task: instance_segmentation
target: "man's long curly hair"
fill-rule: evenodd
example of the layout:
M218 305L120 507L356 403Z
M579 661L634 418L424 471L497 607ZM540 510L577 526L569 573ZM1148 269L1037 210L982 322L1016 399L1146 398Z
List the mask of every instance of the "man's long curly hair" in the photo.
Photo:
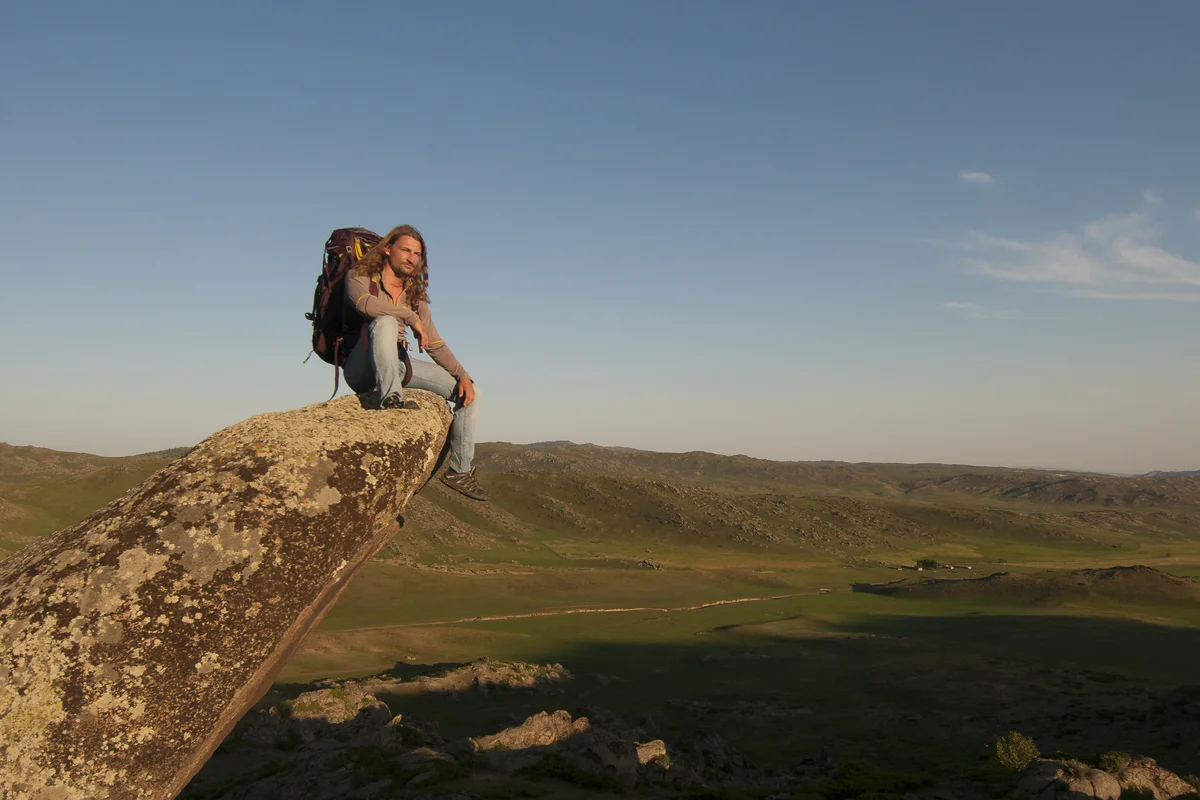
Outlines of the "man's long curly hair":
M368 250L355 268L358 273L373 278L380 276L387 262L388 252L399 238L409 236L420 242L422 256L415 273L406 283L405 296L409 307L416 310L420 301L430 302L427 291L428 285L428 251L424 238L416 228L410 225L399 225L391 230L380 242Z

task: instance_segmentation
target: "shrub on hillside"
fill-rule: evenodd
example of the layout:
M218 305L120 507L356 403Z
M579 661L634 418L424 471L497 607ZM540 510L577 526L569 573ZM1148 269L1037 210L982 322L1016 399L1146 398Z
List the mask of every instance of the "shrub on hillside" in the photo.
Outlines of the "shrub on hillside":
M1010 772L1020 772L1026 769L1031 762L1039 756L1039 751L1032 739L1016 731L1010 731L1007 735L997 738L993 746L993 757L996 764L1003 769Z
M1127 753L1117 751L1102 754L1096 760L1097 767L1102 770L1111 773L1115 773L1127 766L1130 762L1131 758Z
M937 560L930 558L923 558L916 561L916 566L923 569L936 569L940 566Z

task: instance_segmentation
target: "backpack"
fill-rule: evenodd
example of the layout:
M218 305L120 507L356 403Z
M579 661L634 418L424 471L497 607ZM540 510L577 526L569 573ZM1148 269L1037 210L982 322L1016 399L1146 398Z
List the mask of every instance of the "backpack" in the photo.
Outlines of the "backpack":
M318 277L314 294L312 311L304 314L312 324L312 353L335 367L335 381L332 399L339 387L339 371L364 331L366 321L362 316L347 308L344 298L345 275L353 269L370 248L383 239L380 235L361 227L335 229L325 243L322 272ZM408 383L411 374L406 351L403 355L407 367L403 384ZM372 283L372 294L378 293L377 285Z

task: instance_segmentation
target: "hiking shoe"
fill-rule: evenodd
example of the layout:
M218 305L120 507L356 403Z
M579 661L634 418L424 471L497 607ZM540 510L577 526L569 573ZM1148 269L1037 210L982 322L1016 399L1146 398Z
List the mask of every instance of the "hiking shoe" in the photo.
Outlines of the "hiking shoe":
M420 406L415 400L403 400L397 395L388 395L380 404L380 409L392 409L419 410Z
M490 499L490 495L477 482L475 476L475 467L466 472L455 472L448 469L441 477L441 482L469 498L481 501L486 501Z

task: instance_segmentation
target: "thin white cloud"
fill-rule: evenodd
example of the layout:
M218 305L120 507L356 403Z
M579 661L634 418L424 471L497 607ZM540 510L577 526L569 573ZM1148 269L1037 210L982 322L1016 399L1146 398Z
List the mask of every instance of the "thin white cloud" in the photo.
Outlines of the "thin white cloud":
M919 244L923 244L946 248L956 248L965 249L974 246L962 239L952 239L940 237L910 237L905 241L911 241Z
M970 184L978 184L985 185L993 183L994 179L992 175L986 172L978 171L959 170L958 175L959 179Z
M1200 302L1200 292L1150 292L1116 293L1087 290L1074 293L1076 296L1094 299L1111 300L1137 300L1179 302Z
M974 302L952 301L946 301L941 304L942 309L970 319L987 319L1008 320L1024 318L1024 314L1019 310L1015 309L990 309Z
M1164 200L1161 192L1157 189L1150 188L1143 191L1142 196L1143 202L1148 205L1152 205L1159 206L1164 204Z
M1200 291L1200 262L1166 250L1160 243L1161 234L1151 215L1158 209L1155 203L1148 201L1141 211L1111 214L1084 224L1077 233L1059 232L1039 241L1011 239L973 231L957 240L926 240L971 251L964 265L976 274L1000 280L1045 284L1055 287L1072 296L1106 299L1192 301Z

